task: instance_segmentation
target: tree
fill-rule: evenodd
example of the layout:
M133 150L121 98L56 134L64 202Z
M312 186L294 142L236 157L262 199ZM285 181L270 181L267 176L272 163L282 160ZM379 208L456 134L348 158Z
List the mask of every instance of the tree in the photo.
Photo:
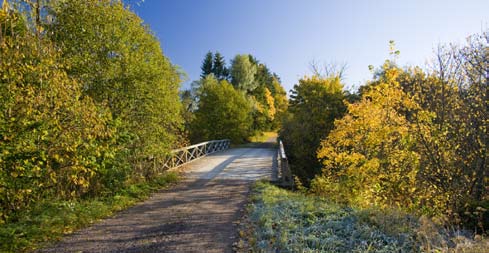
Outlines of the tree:
M212 68L212 72L218 80L227 80L229 75L228 70L226 67L226 64L223 56L218 52L216 52L214 56L213 64Z
M124 136L119 142L131 154L123 154L142 175L148 176L157 168L167 152L176 145L182 122L178 90L181 81L177 70L163 54L158 40L138 16L125 7L121 1L99 0L75 0L73 1L58 1L53 8L54 22L46 25L48 35L60 49L69 75L81 81L84 85L83 90L84 94L89 96L100 106L109 106L119 131Z
M414 209L424 195L417 189L416 184L418 177L420 157L415 148L414 127L405 117L402 109L417 109L417 104L404 93L396 80L401 70L394 68L390 68L385 65L385 80L379 83L364 94L360 102L348 105L348 112L343 118L336 121L334 129L323 140L317 154L323 165L322 174L317 176L311 183L312 190L318 194L330 196L340 202L365 206L374 205L385 207L394 206ZM422 114L429 119L429 114L418 110L418 113Z
M283 88L280 84L278 76L270 71L266 65L261 63L251 55L237 55L233 60L230 70L226 68L224 58L218 51L213 56L210 51L204 60L202 68L204 71L204 66L213 66L204 73L212 74L216 79L221 80L231 79L235 89L243 93L251 106L252 110L251 114L252 118L252 130L254 133L273 130L278 128L287 106L287 99L286 94ZM194 101L198 101L199 97L201 81L195 81L191 92L195 98Z
M323 172L312 181L311 188L315 193L331 197L339 201L363 206L396 207L421 214L435 215L473 229L478 233L489 225L489 206L487 158L488 92L487 69L489 36L485 33L469 37L467 45L457 48L439 47L433 67L430 72L423 71L418 67L401 70L393 61L387 60L381 69L375 73L374 79L361 89L361 101L348 104L348 113L341 119L336 121L334 129L322 142L317 154L323 165Z
M307 183L317 174L321 171L321 166L316 157L316 150L318 149L321 139L325 138L332 129L334 125L334 121L342 116L346 108L342 101L344 97L342 89L343 87L338 76L333 76L326 78L321 78L317 76L301 78L299 84L294 86L288 108L290 115L284 122L280 132L280 136L285 146L291 165L292 172Z
M213 57L213 53L209 51L207 54L206 54L201 66L201 78L205 78L208 75L212 73L213 73L214 68Z
M257 86L257 82L255 82L255 75L257 70L256 65L251 62L249 55L236 55L232 61L231 72L231 82L236 89L248 94L254 90Z
M243 143L251 134L251 111L250 104L242 93L236 90L226 80L218 81L214 76L209 76L202 80L201 93L198 108L195 114L195 118L191 125L192 141L197 142L215 139L230 139L234 143Z
M274 129L279 129L282 123L285 119L287 113L288 105L287 93L281 85L279 81L280 80L275 77L273 79L272 86L273 88L271 89L273 98L274 98L274 106L276 111L274 120L273 120L271 128Z
M426 74L415 68L403 75L400 82L404 90L414 98L424 110L428 110L434 114L433 120L422 131L418 131L417 135L420 145L418 149L422 156L422 166L421 175L424 181L428 183L425 187L430 189L432 196L447 196L442 203L429 203L443 209L447 214L456 220L461 218L467 224L472 224L473 228L480 230L489 225L489 213L481 210L489 209L489 173L487 169L487 124L489 116L487 103L488 99L488 62L489 32L481 34L470 36L466 44L459 47L439 47L430 73ZM413 114L409 120L419 125L417 114ZM478 215L472 214L479 211Z
M91 98L83 95L82 90L83 84L67 75L63 68L59 53L50 42L29 30L23 17L14 11L0 11L0 27L8 29L0 29L0 94L0 223L9 218L11 213L26 208L34 201L41 199L71 199L98 189L101 181L97 181L110 165L116 148L112 144L116 133L114 128L110 126L111 118L110 112L95 105Z

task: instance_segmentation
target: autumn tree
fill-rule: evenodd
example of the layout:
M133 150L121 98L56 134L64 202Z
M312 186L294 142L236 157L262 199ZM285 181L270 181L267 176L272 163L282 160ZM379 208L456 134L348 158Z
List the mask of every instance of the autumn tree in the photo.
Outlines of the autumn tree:
M42 199L71 199L100 189L100 178L111 165L116 150L113 145L115 129L108 123L112 121L110 112L104 108L97 107L91 98L83 95L83 83L70 77L64 70L63 62L59 53L49 41L30 30L21 14L13 10L0 10L0 75L0 223L8 219L11 213L28 207L32 202Z
M362 100L358 103L348 104L348 112L343 118L335 122L335 127L322 142L317 154L323 165L322 175L316 177L311 184L312 191L329 196L338 201L357 204L367 206L372 204L380 206L404 206L413 208L420 201L417 197L419 193L416 187L416 182L419 170L419 154L415 152L415 140L413 127L402 112L406 108L414 109L417 105L402 90L396 79L401 71L397 68L390 68L387 63L384 67L385 73L383 80L363 94ZM430 117L424 113L426 117Z
M460 47L440 47L431 70L426 72L417 67L401 69L392 61L387 61L380 70L376 71L374 80L361 89L361 101L348 104L348 112L342 119L335 122L335 128L322 142L317 154L323 165L323 172L312 181L311 188L315 193L331 197L339 201L363 206L396 207L421 214L436 215L456 223L460 222L480 233L489 223L489 206L487 158L487 124L489 116L487 110L487 51L489 40L486 33L469 37L467 44Z
M288 109L290 116L284 122L280 132L280 136L284 143L291 164L292 172L303 180L307 184L317 174L321 171L321 166L316 157L316 150L318 149L321 139L325 138L333 128L335 119L341 118L345 110L345 106L343 103L343 86L338 76L331 76L327 78L323 78L316 76L301 78L298 84L293 87Z
M489 201L487 159L487 124L489 116L487 103L488 89L487 81L488 57L486 52L489 44L488 32L468 37L466 45L447 48L440 45L430 73L427 74L416 68L412 69L403 76L400 81L405 91L413 96L421 107L432 112L434 116L430 126L418 132L417 137L420 144L419 151L422 155L422 179L429 183L427 187L431 188L431 195L438 196L447 196L442 204L449 215L459 215L472 222L480 230L489 223L489 215L487 211L478 218L472 214L476 212L482 213L477 208L485 210L489 207ZM416 113L409 118L418 125L419 119Z
M271 91L273 98L275 110L275 115L271 125L271 129L280 129L282 122L284 121L287 114L288 105L288 101L287 94L285 90L281 84L280 85L279 79L274 76L272 83Z

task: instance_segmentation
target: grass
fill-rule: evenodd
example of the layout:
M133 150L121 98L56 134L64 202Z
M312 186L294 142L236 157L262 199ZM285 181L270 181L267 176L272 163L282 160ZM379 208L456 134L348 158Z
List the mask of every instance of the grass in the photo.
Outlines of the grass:
M262 132L250 137L250 142L265 142L270 138L274 138L274 140L277 136L277 133L275 132Z
M0 252L27 252L36 250L52 242L60 239L64 235L89 225L100 219L108 217L112 215L116 212L127 208L149 197L151 193L155 192L179 180L179 176L177 172L168 172L161 175L151 182L135 184L131 185L109 197L82 200L66 201L48 201L41 203L30 209L17 213L15 218L15 222L7 223L0 226Z
M247 143L232 145L234 144L230 145L234 148L247 148L266 147L274 147L277 145L274 143L266 143L267 140L271 138L276 139L278 135L276 132L259 132L253 136L249 137Z
M362 209L340 206L318 197L284 190L265 182L259 182L254 186L251 201L248 207L246 222L240 233L242 238L236 247L244 251L258 252L488 252L489 246L489 240L482 238L470 239L470 235L462 231L456 231L448 232L426 218L414 217L396 210L384 211L376 209Z

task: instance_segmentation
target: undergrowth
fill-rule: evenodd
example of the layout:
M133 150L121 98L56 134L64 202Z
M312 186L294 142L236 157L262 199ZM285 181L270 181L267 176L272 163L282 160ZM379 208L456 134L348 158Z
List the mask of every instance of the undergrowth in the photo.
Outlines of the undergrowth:
M168 172L161 175L150 182L132 184L109 196L90 199L82 199L70 201L48 201L40 203L27 210L16 213L9 223L0 225L0 252L26 252L33 251L48 244L50 242L58 240L64 235L93 223L100 219L110 216L116 212L127 208L142 200L148 198L150 194L179 181L179 175L175 172Z
M286 191L268 183L260 182L254 186L251 202L248 208L248 224L240 232L242 239L238 248L246 248L246 243L252 252L488 252L489 246L489 240L479 237L474 238L466 231L456 230L450 231L434 223L426 217L415 217L395 210L363 209L341 206L330 202L325 199L296 192Z

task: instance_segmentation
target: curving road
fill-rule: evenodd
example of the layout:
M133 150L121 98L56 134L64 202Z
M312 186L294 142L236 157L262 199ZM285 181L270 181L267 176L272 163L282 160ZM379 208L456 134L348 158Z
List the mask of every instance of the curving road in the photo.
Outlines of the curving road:
M50 248L45 248L39 252L232 252L232 245L237 236L234 222L240 218L242 208L245 203L251 182L261 179L273 180L275 176L276 149L270 148L237 148L213 154L186 165L185 171L186 179L174 188L156 193L148 200L88 228L77 231Z

